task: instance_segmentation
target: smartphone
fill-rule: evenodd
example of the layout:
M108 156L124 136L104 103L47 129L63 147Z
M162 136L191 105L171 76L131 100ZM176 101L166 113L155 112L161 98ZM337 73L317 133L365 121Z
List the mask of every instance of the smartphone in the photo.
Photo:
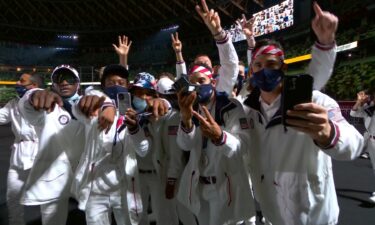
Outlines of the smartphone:
M190 83L186 77L187 76L183 76L177 80L172 86L176 93L180 92L182 89L182 93L184 94L187 94L193 91L195 91L197 90L197 86Z
M131 101L131 96L129 92L122 92L117 94L117 99L119 114L121 115L125 115L126 111L130 108L132 108Z
M310 102L312 101L313 81L313 77L308 74L300 74L298 75L288 75L284 76L282 95L281 101L282 107L282 120L284 125L288 126L285 119L291 118L287 114L287 110L293 109L294 106L298 104Z

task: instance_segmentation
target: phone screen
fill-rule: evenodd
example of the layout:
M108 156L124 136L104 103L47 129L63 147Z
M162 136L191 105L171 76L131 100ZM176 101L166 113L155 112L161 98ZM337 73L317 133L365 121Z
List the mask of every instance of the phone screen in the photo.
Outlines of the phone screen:
M310 102L312 101L313 81L313 76L306 74L301 74L299 75L285 75L283 83L282 100L282 120L284 125L288 125L285 120L290 117L286 115L287 110L293 109L294 106L298 104Z
M122 93L118 93L117 98L119 114L121 115L125 115L126 111L130 108L132 108L131 103L131 97L130 93L126 92L120 92Z

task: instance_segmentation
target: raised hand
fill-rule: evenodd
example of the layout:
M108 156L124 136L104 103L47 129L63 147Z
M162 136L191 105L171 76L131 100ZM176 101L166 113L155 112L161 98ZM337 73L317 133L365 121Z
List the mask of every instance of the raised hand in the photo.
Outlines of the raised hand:
M199 120L200 124L200 128L202 132L203 136L204 136L210 139L214 142L216 143L219 142L223 132L220 127L216 122L214 118L211 115L209 111L206 106L203 106L201 107L206 117L204 117L197 112L195 111L193 111L193 115Z
M112 44L116 52L119 56L127 56L129 52L132 43L133 42L129 40L127 36L123 35L124 36L118 36L118 46L117 46L114 44Z
M247 20L245 15L243 13L242 16L242 21L237 21L241 26L243 32L246 37L248 44L249 47L254 48L256 43L254 37L253 26L255 21L255 17L251 18L252 19Z
M254 35L253 30L253 26L255 21L255 17L251 18L252 19L247 20L245 15L243 13L242 15L242 21L238 20L239 25L241 25L242 30L246 37L252 37Z
M293 117L297 117L300 119L287 119L287 123L291 125L293 129L303 132L307 134L321 146L328 146L331 141L331 133L332 129L329 122L327 110L323 107L317 104L313 103L305 103L301 104L295 105L293 110L288 110L287 115Z
M338 22L338 18L334 15L329 12L325 11L322 11L322 10L319 5L315 2L313 4L313 8L316 15L312 22L312 28L318 39L318 40L321 44L328 45L333 44L335 40L335 34L337 30Z
M176 32L174 36L174 34L171 34L172 44L172 46L175 52L177 53L182 51L182 42L180 41L178 36L178 32Z
M61 97L57 94L53 92L46 90L40 90L33 92L31 96L30 97L30 101L33 107L37 110L44 110L48 112L48 113L52 112L56 104L60 106L61 108L63 105L63 101Z
M357 102L358 102L362 105L368 101L369 100L369 96L363 91L359 91L361 92L357 93Z
M196 10L210 31L215 37L219 35L223 30L221 26L220 18L218 14L215 10L211 9L209 10L205 0L201 0L201 6L197 5L195 6Z

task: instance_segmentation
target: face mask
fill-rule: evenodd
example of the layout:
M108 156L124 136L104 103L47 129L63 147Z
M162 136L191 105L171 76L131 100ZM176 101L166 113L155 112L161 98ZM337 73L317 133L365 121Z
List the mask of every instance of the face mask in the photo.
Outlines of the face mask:
M63 99L71 104L74 104L79 98L79 97L78 93L76 93L72 96L68 97L64 97Z
M128 92L128 89L122 86L114 85L116 86L107 87L103 89L105 90L103 90L106 95L113 100L117 100L117 94L123 92Z
M265 92L269 92L273 91L283 78L284 74L279 68L278 70L265 68L253 74L252 79L253 77L255 85Z
M143 112L145 111L147 107L147 103L146 100L140 98L136 96L134 96L132 102L134 107L137 112L138 113Z
M29 90L25 88L25 87L21 85L17 85L16 84L15 89L19 97L22 98L24 94Z
M204 104L208 103L212 95L213 91L213 86L210 84L202 84L199 86L199 90L197 94L198 100L198 101L200 104Z

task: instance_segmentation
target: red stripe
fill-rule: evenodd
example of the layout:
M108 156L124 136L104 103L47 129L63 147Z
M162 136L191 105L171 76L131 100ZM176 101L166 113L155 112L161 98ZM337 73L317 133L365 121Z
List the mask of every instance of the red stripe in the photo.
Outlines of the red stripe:
M232 200L231 197L231 187L230 180L229 176L225 173L226 179L227 177L228 185L228 193L229 197L228 206L230 206Z
M132 189L133 193L133 196L135 204L136 215L138 216L138 211L136 198L135 189L135 180L134 182L135 178L133 176L132 178L132 187L133 191Z

